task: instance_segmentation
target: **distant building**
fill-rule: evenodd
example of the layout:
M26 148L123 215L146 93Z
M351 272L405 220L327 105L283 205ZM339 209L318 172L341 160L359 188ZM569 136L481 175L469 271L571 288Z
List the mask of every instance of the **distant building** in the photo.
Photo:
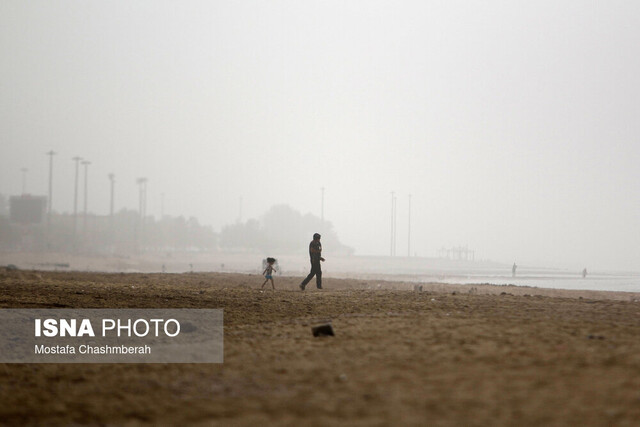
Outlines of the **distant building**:
M20 196L10 196L10 221L14 223L25 224L39 224L43 222L47 202L47 198L44 196L39 196L24 195Z

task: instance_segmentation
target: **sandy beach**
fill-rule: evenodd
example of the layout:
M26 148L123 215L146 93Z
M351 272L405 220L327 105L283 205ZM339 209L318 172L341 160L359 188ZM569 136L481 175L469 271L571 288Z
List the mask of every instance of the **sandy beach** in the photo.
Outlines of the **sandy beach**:
M640 294L508 287L425 284L420 292L410 283L327 278L324 291L296 289L301 277L276 277L277 291L259 291L262 276L246 274L200 273L186 274L115 274L2 270L0 274L0 308L224 308L224 364L3 364L0 370L0 422L7 425L113 424L252 425L258 423L297 425L636 425L640 412ZM314 338L310 327L331 321L336 336Z

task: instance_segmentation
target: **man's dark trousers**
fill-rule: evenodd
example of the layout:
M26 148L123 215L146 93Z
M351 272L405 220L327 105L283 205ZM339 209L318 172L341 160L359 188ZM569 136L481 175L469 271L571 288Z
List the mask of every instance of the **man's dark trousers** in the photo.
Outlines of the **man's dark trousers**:
M322 273L320 263L320 261L311 263L311 270L309 274L302 283L302 286L305 287L311 280L315 274L316 278L316 284L318 289L322 289Z

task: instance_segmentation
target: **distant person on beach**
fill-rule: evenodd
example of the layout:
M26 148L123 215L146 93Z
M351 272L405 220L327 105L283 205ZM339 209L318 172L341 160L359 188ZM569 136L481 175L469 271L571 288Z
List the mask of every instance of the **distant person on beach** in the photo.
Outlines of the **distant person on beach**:
M516 272L517 266L515 262L514 263L512 267L512 277L516 277Z
M586 278L587 274L587 270L585 267L582 272L582 277L585 278Z
M276 262L276 258L269 257L265 260L267 261L267 265L264 271L263 272L264 277L265 275L265 280L261 287L262 290L268 281L271 281L272 287L275 291L275 287L272 275L273 275L273 272L277 272L277 271L274 267L274 263Z
M310 257L311 269L309 274L303 281L299 286L301 290L305 290L306 285L310 282L314 275L316 276L316 281L317 289L322 289L322 274L320 261L324 262L325 260L321 255L322 249L321 242L320 244L321 234L315 233L312 240L309 245L309 253Z

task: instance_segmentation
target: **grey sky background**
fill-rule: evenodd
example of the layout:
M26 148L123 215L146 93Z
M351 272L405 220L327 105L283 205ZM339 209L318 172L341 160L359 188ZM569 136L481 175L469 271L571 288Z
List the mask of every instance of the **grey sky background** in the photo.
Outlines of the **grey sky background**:
M89 211L106 215L109 204L108 172L116 174L116 208L138 208L136 177L148 177L148 213L159 216L161 195L165 193L165 214L193 216L217 230L237 220L242 196L242 219L259 217L275 204L286 203L301 212L320 215L321 187L325 187L325 218L332 222L342 242L364 255L389 254L391 191L397 192L397 255L407 254L408 195L412 194L412 254L433 257L442 246L468 245L479 258L533 265L575 268L640 270L640 1L230 1L174 2L152 1L0 1L0 193L9 195L21 193L21 168L28 168L28 193L47 194L48 150L58 151L54 165L54 211L73 211L73 156L89 159Z

